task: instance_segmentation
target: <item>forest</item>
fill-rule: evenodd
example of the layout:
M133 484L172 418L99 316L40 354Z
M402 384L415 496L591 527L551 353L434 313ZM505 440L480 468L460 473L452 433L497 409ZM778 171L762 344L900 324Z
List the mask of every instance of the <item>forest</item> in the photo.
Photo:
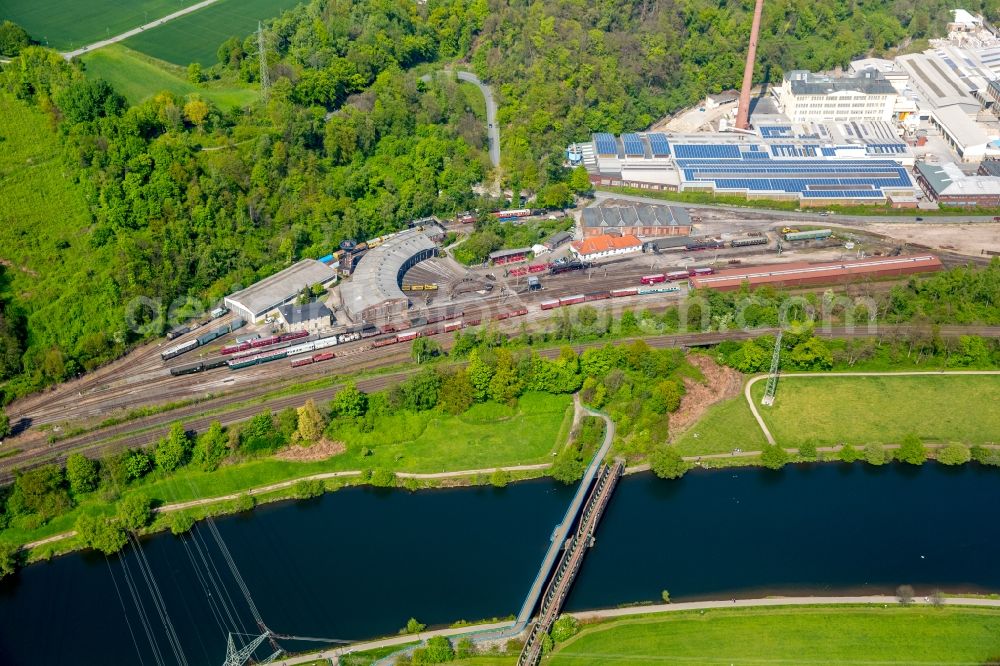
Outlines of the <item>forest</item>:
M40 186L23 164L3 168L17 176L3 194L25 211L2 219L6 275L0 277L0 380L5 401L92 369L177 322L171 314L190 298L205 304L303 257L320 257L345 238L359 239L396 229L412 218L491 205L473 193L472 186L488 178L485 128L455 81L444 76L421 82L419 73L464 61L496 89L502 133L502 183L541 199L564 199L573 175L560 166L564 145L598 131L640 130L657 118L738 83L752 2L695 0L538 0L534 2L491 0L312 0L267 23L270 96L248 108L222 111L205 98L162 93L131 107L109 84L88 78L82 66L38 46L25 46L19 32L5 49L16 56L0 70L3 109L53 136L67 200L80 201L70 217L31 199ZM950 2L788 0L767 3L756 79L777 80L784 68L838 68L857 56L919 47L928 36L942 32ZM189 68L191 81L232 77L252 82L258 79L256 38L235 36L219 46L216 66ZM965 5L995 18L1000 2L990 0ZM49 217L66 219L65 227L43 239L36 232L51 225Z

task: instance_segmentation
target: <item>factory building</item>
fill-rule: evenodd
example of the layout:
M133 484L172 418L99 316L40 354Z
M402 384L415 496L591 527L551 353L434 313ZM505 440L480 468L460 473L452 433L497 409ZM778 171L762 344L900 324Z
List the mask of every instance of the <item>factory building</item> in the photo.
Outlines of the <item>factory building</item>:
M289 331L305 330L311 333L316 333L333 325L335 321L332 311L322 302L313 302L303 305L288 304L278 308L279 320Z
M390 319L404 313L409 308L409 300L400 287L404 275L413 265L436 255L437 247L421 229L411 229L391 236L365 254L356 265L352 278L340 286L340 294L344 310L355 323L373 323Z
M305 259L247 288L231 294L224 299L224 305L246 320L252 322L262 319L265 315L294 300L304 288L311 287L316 284L327 286L335 280L337 274L335 269L317 260Z
M804 70L794 70L785 74L781 85L776 92L779 109L791 122L856 121L873 121L888 122L892 120L898 92L876 69L868 69L851 76L835 77L817 74Z
M691 219L686 209L672 206L649 205L637 206L597 206L584 208L581 219L584 238L608 234L620 235L632 235L644 238L667 236L686 236L691 233L692 225Z
M990 175L967 175L954 163L935 165L924 163L917 163L915 171L917 180L928 198L946 206L993 208L1000 207L1000 178ZM981 172L992 169L991 161L984 161L980 169Z

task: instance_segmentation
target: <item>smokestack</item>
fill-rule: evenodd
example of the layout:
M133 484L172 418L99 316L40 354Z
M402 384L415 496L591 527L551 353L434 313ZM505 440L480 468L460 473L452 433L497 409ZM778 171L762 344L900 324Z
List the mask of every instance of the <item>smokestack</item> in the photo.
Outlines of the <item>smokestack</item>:
M749 129L749 108L753 74L763 6L763 0L756 0L750 36L749 44L737 114L736 125L737 129Z

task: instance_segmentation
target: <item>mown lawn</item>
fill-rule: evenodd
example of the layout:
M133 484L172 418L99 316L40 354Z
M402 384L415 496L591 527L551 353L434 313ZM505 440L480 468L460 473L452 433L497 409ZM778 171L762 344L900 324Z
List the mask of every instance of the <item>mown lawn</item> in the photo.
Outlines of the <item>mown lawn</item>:
M194 4L199 0L130 0L126 3L119 0L88 0L84 2L77 0L5 0L0 6L2 18L11 20L25 28L36 41L61 50L72 50L87 44L116 35Z
M812 607L724 610L681 612L612 621L590 627L559 647L549 662L554 666L604 665L610 663L688 663L709 664L784 663L845 664L849 663L940 664L978 664L1000 654L1000 611L995 609L908 607L893 605L886 608L838 607Z
M163 60L185 66L195 61L207 67L216 63L218 46L231 37L238 37L241 41L258 28L258 22L279 15L282 11L300 4L301 0L218 0L217 2L197 11L136 35L123 42L126 46Z
M1000 435L1000 376L953 376L843 377L832 374L827 377L804 377L784 376L779 381L774 406L759 408L778 444L794 448L811 438L819 445L883 443L898 443L908 434L915 434L924 440L940 442L961 441L970 444L999 442ZM757 405L765 389L765 382L759 381L751 390Z
M477 404L460 416L448 416L435 411L416 414L401 413L379 420L373 433L343 432L348 451L323 461L305 463L264 458L225 467L209 474L189 466L167 477L151 476L143 483L130 487L125 493L143 493L160 504L221 496L308 475L326 472L382 468L411 472L443 472L549 462L553 451L563 444L573 414L570 396L533 393L522 396L514 409L494 403ZM113 512L98 496L85 498L73 511L35 529L14 526L0 533L0 539L21 543L40 539L71 529L80 513ZM370 455L361 455L366 446L372 451Z
M120 45L115 44L93 52L82 57L89 78L106 80L132 104L136 104L162 91L167 91L182 97L194 94L213 102L222 109L247 106L257 99L258 91L253 88L209 82L201 85L190 83L186 77L186 68L161 61Z
M739 396L718 403L710 407L702 418L679 436L674 444L683 456L691 456L730 452L737 447L747 451L760 450L766 441L741 392Z

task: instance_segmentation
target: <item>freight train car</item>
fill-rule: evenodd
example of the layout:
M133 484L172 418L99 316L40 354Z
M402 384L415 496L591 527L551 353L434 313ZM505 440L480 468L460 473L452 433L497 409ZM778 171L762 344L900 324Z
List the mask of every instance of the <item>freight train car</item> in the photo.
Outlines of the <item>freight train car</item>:
M754 237L750 238L744 238L732 240L730 243L730 248L736 248L760 245L766 245L769 241L767 237Z

